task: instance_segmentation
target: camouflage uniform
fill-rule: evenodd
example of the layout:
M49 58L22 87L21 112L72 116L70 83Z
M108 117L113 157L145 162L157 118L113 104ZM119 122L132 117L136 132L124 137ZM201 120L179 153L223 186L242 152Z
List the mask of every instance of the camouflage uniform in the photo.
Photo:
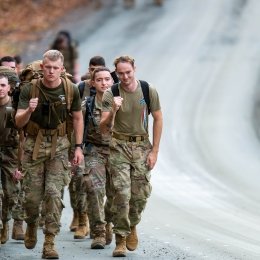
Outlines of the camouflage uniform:
M2 221L5 223L9 221L12 215L14 220L22 221L24 217L22 206L22 199L23 197L21 189L21 184L19 181L15 182L12 178L13 174L18 167L18 159L17 161L18 153L18 144L19 138L17 130L13 128L4 128L4 123L5 109L7 106L11 107L11 100L5 105L0 107L0 152L1 184L0 194L3 196L2 201Z
M112 209L113 193L110 185L109 166L108 162L109 150L109 142L111 138L110 134L106 135L101 135L99 127L101 116L101 103L95 97L93 112L93 119L89 119L85 118L85 122L87 131L86 138L83 139L86 144L84 152L85 160L85 169L81 189L87 194L88 206L88 213L90 220L91 226L94 236L99 236L100 234L105 232L105 224L112 222L112 215L113 217ZM105 196L107 197L104 207L104 200Z
M109 156L111 180L114 190L114 208L115 214L113 220L114 227L113 232L121 236L125 237L130 234L130 227L136 226L141 221L141 214L145 207L151 192L150 173L146 164L147 157L152 147L148 137L148 113L139 81L138 86L134 93L125 92L119 85L120 96L123 98L123 102L115 117L114 125L112 131L112 139L110 143L110 158ZM159 110L160 108L159 98L157 92L154 88L149 87L150 107L151 112ZM102 104L102 111L107 112L112 110L113 96L112 91L109 90L104 93Z
M61 213L64 206L62 199L62 191L65 186L69 184L70 178L70 171L68 163L68 150L70 144L65 131L61 129L57 133L58 126L66 124L67 113L66 108L66 102L64 103L65 92L63 87L63 83L58 87L54 89L45 88L41 83L40 88L43 90L39 92L39 102L37 108L32 114L29 122L25 128L27 134L24 146L24 157L22 163L22 168L24 176L23 183L23 187L25 194L24 206L26 213L26 219L27 224L36 224L39 216L39 206L44 200L46 213L45 220L45 234L56 235L60 229L60 223ZM27 109L32 91L32 84L28 84L23 86L21 91L18 109ZM75 85L73 85L73 100L71 106L71 111L81 111L79 94ZM56 148L53 155L54 142L56 133L57 135ZM38 148L39 149L35 149L40 135L41 137ZM43 130L38 131L36 126ZM34 156L36 150L36 159Z
M81 188L83 172L84 172L84 162L81 162L83 163L72 170L72 175L71 180L69 185L70 203L74 213L86 213L87 211L87 199L86 194L85 192L80 190ZM85 81L84 92L81 94L83 94L81 98L82 102L82 109L84 116L85 114L85 105L84 101L85 97L90 95L90 85L86 83L90 81ZM71 138L72 140L72 146L70 147L73 147L74 142L74 138L73 134ZM73 149L71 149L69 153L71 157L73 153ZM82 83L81 81L79 84Z

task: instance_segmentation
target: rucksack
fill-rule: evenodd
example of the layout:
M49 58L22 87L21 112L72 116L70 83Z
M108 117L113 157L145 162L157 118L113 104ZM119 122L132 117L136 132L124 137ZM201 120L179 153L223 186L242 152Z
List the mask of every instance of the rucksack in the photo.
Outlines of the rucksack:
M78 89L80 94L81 99L83 98L85 89L87 87L88 83L87 81L89 80L83 80L85 81L81 81L78 85ZM96 94L96 89L94 87L90 87L89 90L89 92L87 96L92 96Z
M29 63L21 73L20 76L21 83L20 84L20 89L24 84L28 84L28 82L31 82L33 87L32 88L31 97L34 98L39 96L39 86L40 80L43 76L43 73L41 68L40 65L42 62L42 60L37 60L30 63ZM73 98L73 89L71 79L72 81L72 76L66 72L62 72L61 77L64 86L67 109L70 110L70 108Z
M150 113L150 103L149 90L149 86L148 82L141 80L139 80L141 85L141 87L143 94L145 102L147 106L148 112L149 115ZM111 88L111 92L112 91L114 97L116 96L120 96L119 89L119 83L114 84Z
M40 66L42 62L41 60L37 60L27 65L21 73L20 78L21 82L18 89L21 89L25 84L32 83L31 94L30 92L31 98L39 97L40 89L43 93L43 90L40 88L41 80L43 77L43 73ZM65 72L62 72L61 79L63 83L65 94L66 108L67 112L66 123L64 121L64 128L57 128L57 131L62 132L66 135L71 143L71 138L73 131L73 124L72 115L70 114L70 110L73 99L74 92L73 88L73 84L71 81L71 75ZM41 128L35 123L31 121L24 127L26 132L28 131L36 133ZM33 160L37 158L38 151L39 149L39 145L36 138L36 142L33 153ZM56 138L52 138L53 143L51 154L51 158L53 158L56 148ZM17 109L19 98L18 98L16 106ZM57 133L56 136L57 138ZM38 139L38 134L37 137Z

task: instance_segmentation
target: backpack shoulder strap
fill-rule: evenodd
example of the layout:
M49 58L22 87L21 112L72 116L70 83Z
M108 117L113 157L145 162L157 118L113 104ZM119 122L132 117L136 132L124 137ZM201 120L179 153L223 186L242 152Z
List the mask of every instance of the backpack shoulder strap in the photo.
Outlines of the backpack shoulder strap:
M73 99L74 91L73 92L73 87L72 83L73 84L69 79L65 78L61 78L64 86L66 102L67 106L67 108L68 112L70 110Z
M32 80L31 81L32 86L31 89L31 98L34 98L39 97L40 87L40 79L34 79Z
M84 91L86 85L86 81L84 80L85 81L81 81L78 86L79 91L80 95L81 100L82 99Z
M149 86L148 82L141 80L140 81L140 82L142 90L146 105L147 105L148 110L148 114L150 114L150 103L149 90Z
M112 85L111 90L113 94L114 98L116 96L120 96L119 91L119 83L116 83Z
M88 96L86 99L86 109L87 107L86 112L89 113L93 113L95 101L95 95L91 95L93 96ZM90 112L89 110L90 108Z

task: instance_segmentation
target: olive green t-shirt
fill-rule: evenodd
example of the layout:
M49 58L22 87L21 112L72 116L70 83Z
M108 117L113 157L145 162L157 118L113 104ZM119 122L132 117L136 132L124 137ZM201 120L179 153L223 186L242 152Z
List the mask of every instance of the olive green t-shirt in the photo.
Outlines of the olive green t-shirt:
M139 80L137 88L134 92L128 92L123 89L119 84L119 91L120 95L123 99L122 105L116 114L115 119L114 125L112 131L117 133L134 136L141 135L146 135L148 132L148 113L146 105L141 87ZM159 97L157 92L155 88L149 86L150 110L152 112L160 110L160 106ZM103 94L102 107L102 112L108 112L112 110L113 96L111 89L109 89Z
M48 88L44 86L41 81L40 86L39 97L38 105L34 112L31 114L30 120L38 124L41 128L48 129L56 129L57 125L65 121L67 117L66 100L65 95L65 91L62 82L58 87L54 88ZM27 109L29 105L29 101L32 97L31 96L32 90L31 92L32 84L28 83L21 88L21 92L19 98L18 109ZM73 100L71 106L71 111L81 111L81 101L78 89L76 85L72 84L73 90Z
M12 105L11 98L8 103L0 106L0 146L3 147L7 146L11 146L15 148L18 147L18 143L19 139L17 130L13 128L5 128L5 121L6 107L11 107Z

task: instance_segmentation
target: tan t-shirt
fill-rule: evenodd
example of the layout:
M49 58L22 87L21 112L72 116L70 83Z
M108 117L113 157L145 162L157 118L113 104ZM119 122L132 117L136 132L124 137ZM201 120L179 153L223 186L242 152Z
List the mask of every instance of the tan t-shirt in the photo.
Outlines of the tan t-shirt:
M145 135L148 133L148 113L146 104L143 95L141 87L139 80L137 88L134 92L128 92L123 89L119 83L119 91L120 95L123 99L122 105L116 114L115 119L114 125L112 130L113 132L132 136ZM160 106L159 97L157 92L155 88L149 86L150 108L151 112L155 111L160 110ZM113 95L111 89L110 89L105 92L103 96L102 107L102 112L108 112L112 110Z

